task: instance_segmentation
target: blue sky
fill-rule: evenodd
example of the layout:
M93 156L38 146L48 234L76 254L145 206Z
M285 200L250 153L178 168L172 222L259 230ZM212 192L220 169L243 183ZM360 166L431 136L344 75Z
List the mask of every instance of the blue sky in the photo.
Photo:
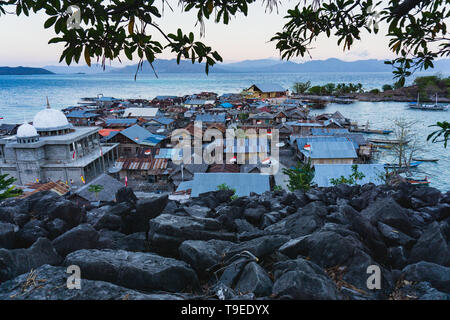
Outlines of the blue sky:
M268 41L284 24L283 17L289 7L295 4L291 1L286 1L285 5L280 8L280 12L267 13L260 4L251 5L248 17L241 15L232 20L228 26L208 21L206 25L206 34L203 41L219 52L226 62L232 62L250 59L279 58L279 54L275 48L275 44ZM0 35L2 50L0 50L0 66L4 65L15 66L21 65L28 66L35 66L56 65L59 60L59 54L64 46L57 44L47 45L48 40L54 36L53 29L44 29L43 25L46 19L45 15L39 14L28 17L11 15L0 16ZM315 49L311 52L313 59L325 59L333 57L348 61L364 59L385 59L393 56L388 49L388 40L384 35L385 26L381 26L381 30L378 35L368 34L349 51L343 52L342 48L337 47L335 38L328 39L324 37L319 39L314 45ZM180 13L182 9L175 7L173 13L166 9L164 18L159 22L162 29L174 33L179 26L184 30L193 30L198 37L200 28L195 26L196 19L193 14ZM174 58L169 52L165 52L160 58ZM293 61L303 61L310 60L309 58L298 58ZM125 59L121 60L126 64L134 63ZM161 36L156 35L156 39L163 40Z

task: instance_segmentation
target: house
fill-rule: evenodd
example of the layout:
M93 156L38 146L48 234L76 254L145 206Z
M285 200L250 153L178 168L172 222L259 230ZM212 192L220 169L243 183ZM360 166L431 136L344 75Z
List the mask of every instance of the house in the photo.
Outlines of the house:
M235 194L239 197L248 196L252 193L261 194L271 189L269 175L246 173L196 173L191 184L183 185L183 188L190 187L192 191L191 192L191 197L198 197L200 194L212 191L217 191L219 185L225 184L230 188L236 190ZM182 187L177 189L177 191L181 191Z
M148 121L145 125L148 126L150 125L157 126L161 127L165 129L171 129L174 127L175 121L174 119L163 117L158 117L160 118L155 118Z
M170 176L170 179L175 186L179 186L182 182L192 181L194 179L194 175L197 173L205 173L208 169L209 165L207 164L186 164L188 165L177 166L173 171Z
M71 112L66 116L69 122L75 126L88 126L95 125L95 121L100 117L100 115L92 112L89 110L76 110L78 111L73 111Z
M185 101L184 106L187 108L199 108L204 107L208 105L213 105L215 104L215 100L211 100L193 99L189 99Z
M240 168L239 165L235 164L213 164L211 165L210 165L207 171L209 173L238 173L240 172Z
M128 181L145 181L154 184L158 184L161 186L167 187L171 171L168 167L169 161L166 159L140 158L119 158L116 162L113 168L110 169L110 173L115 174L119 174L118 178L122 181L124 181L126 177Z
M315 164L315 174L314 178L313 183L318 185L318 187L329 187L333 185L330 182L331 179L339 179L341 176L348 177L352 174L352 164ZM384 164L357 164L358 172L364 173L364 178L357 181L357 184L361 185L369 183L373 183L379 185L384 183L380 176L385 173Z
M205 125L212 124L223 124L223 126L226 122L226 115L222 113L223 114L198 114L196 117L195 121L197 121L201 122Z
M80 205L86 204L97 201L104 202L110 202L115 201L115 195L118 190L124 187L124 184L110 176L104 173L93 180L87 184L76 190L70 195L69 199ZM93 192L89 191L89 188L93 185L99 185L103 187L103 188L97 195Z
M258 84L254 84L249 88L245 91L249 94L250 97L254 97L262 99L275 98L283 97L287 94L287 90L278 84L268 83L260 83Z
M162 115L158 108L128 108L124 110L122 117L125 118L134 118L138 119L141 118L147 120L148 120L159 117Z
M297 121L294 121L286 122L286 124L293 128L293 134L303 136L310 136L311 134L311 129L314 128L320 128L324 126L323 123L307 120L301 120Z
M358 157L353 143L349 140L343 137L333 137L329 136L323 137L302 137L296 139L297 149L297 155L301 160L306 161L311 158L311 164L353 164Z
M118 129L122 130L132 126L138 124L138 119L128 118L124 119L106 119L105 121L104 128L113 129Z
M135 157L139 148L145 146L149 147L162 146L167 137L153 134L147 130L138 125L135 125L126 129L116 133L113 137L107 140L113 142L120 143L119 148L119 155L122 157Z

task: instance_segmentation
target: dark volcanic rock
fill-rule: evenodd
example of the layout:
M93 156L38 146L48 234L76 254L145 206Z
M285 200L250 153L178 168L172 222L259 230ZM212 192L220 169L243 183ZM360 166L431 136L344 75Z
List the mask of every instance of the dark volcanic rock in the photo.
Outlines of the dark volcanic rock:
M255 208L249 208L245 209L244 214L244 216L248 221L256 226L259 226L263 215L265 214L267 209L263 206L259 206Z
M16 247L21 248L27 248L33 244L38 239L42 237L46 239L49 235L48 231L45 228L45 223L39 220L31 220L21 229L16 233Z
M52 220L45 223L45 228L48 232L48 237L51 241L52 240L69 230L69 226L68 225L64 220L57 218Z
M178 248L181 243L186 240L205 240L205 241L213 239L229 241L236 241L236 235L232 233L222 232L222 227L218 220L207 218L201 218L186 216L169 215L163 214L154 219L150 220L149 240L152 247L158 252L176 255L178 252Z
M440 191L436 189L431 187L426 187L428 188L417 188L411 195L412 199L413 198L419 199L425 206L433 206L437 205L441 196L441 192Z
M407 263L407 259L406 250L401 246L396 246L398 247L393 247L388 249L388 259L389 265L393 267L392 268L400 270L404 268L405 267Z
M174 259L161 257L155 254L147 253L138 253L119 250L107 250L82 250L69 254L64 261L64 266L74 265L78 265L82 271L83 278L110 282L122 286L132 289L147 291L152 291L159 290L173 292L180 292L194 289L198 289L199 285L196 273L185 263Z
M247 251L251 253L258 258L262 258L269 255L273 253L282 245L289 240L289 237L284 236L280 235L269 235L250 240L242 243L235 244L227 249L225 254L227 259L232 257L243 252L243 251Z
M168 195L154 199L146 200L139 200L136 205L136 210L132 211L128 214L122 215L122 221L121 232L126 234L130 234L138 232L148 232L149 228L149 220L157 217L164 209L167 204L168 200Z
M400 289L398 293L402 299L412 299L416 298L418 300L450 300L450 294L444 293L437 290L431 286L429 282L420 282L418 283L414 283L405 285Z
M414 264L409 265L402 270L402 276L404 280L419 282L424 281L429 282L432 286L440 291L447 293L450 293L450 268L446 267L436 264L422 261Z
M447 243L442 234L438 222L433 222L435 223L430 224L414 246L411 251L408 262L410 264L421 261L426 261L435 263L447 266L450 266L450 254L449 249Z
M105 212L98 220L94 225L94 228L98 230L105 229L116 231L120 230L122 224L122 220L120 216L114 214L106 213Z
M393 228L381 222L378 222L378 229L381 233L385 241L388 246L395 246L397 245L404 246L407 248L411 248L412 246L416 241L416 239L412 238L401 232L396 230Z
M83 224L68 231L62 235L54 239L52 243L56 250L61 256L65 256L70 253L82 249L94 249L98 248L99 244L99 235L97 231L91 226L87 224Z
M252 293L259 297L268 296L272 293L272 282L265 270L255 262L250 262L245 266L239 279L234 289L239 293Z
M15 245L15 232L18 227L13 224L9 223L4 223L0 222L0 248L13 249Z
M123 187L117 191L115 196L117 204L118 203L127 203L133 206L135 205L138 199L137 198L134 193L132 189L128 187Z
M28 272L32 269L34 269L42 265L47 264L55 265L61 263L61 258L60 258L49 240L44 238L39 238L29 249L16 249L12 250L0 249L0 282L11 279L17 276Z
M66 268L47 265L43 265L35 270L36 279L34 284L31 284L29 288L25 291L21 287L27 282L28 274L21 275L0 285L0 300L179 300L183 299L181 295L176 295L167 293L151 294L145 294L129 289L118 286L107 282L82 279L80 291L76 289L70 290L67 287L67 277Z
M274 265L275 275L275 282L273 286L273 294L279 298L297 299L299 300L306 299L335 300L340 297L339 293L334 283L319 266L309 261L301 259L280 262Z
M65 221L71 228L76 226L85 221L86 217L84 210L77 206L77 204L68 200L61 200L57 202L49 209L48 216L50 219L54 219L58 218Z
M0 206L0 222L10 223L14 223L14 217L15 211L13 207Z
M211 267L221 262L223 258L223 254L225 250L234 244L234 243L226 241L216 240L203 241L197 240L187 240L182 243L179 248L179 254L181 259L186 262L190 264L197 272L203 276L207 274L206 270Z

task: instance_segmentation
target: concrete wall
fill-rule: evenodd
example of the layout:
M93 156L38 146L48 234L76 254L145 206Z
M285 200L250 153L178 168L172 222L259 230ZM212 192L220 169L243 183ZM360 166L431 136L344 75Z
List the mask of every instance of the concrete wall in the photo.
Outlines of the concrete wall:
M46 145L45 148L45 158L50 161L66 161L70 160L69 153L69 146L67 145Z

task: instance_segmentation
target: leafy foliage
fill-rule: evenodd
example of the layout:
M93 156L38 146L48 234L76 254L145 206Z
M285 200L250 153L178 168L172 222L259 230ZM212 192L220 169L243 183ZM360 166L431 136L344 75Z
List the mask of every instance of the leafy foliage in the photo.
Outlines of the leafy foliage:
M307 163L303 163L299 162L295 168L291 169L283 168L283 173L288 176L289 180L288 184L288 188L290 191L301 190L308 190L311 188L315 173L310 161L309 159Z
M355 84L351 83L346 84L344 83L340 83L336 84L332 83L328 83L322 86L318 85L310 87L308 91L310 94L319 95L334 95L336 96L344 94L355 93L359 93L364 92L362 84L360 83Z
M358 184L358 180L362 180L365 176L363 173L358 171L358 165L356 165L358 164L352 165L352 172L349 177L347 177L341 176L341 177L337 179L333 178L330 179L330 183L335 186L341 184L354 185Z
M89 192L95 193L96 199L98 202L98 194L105 188L101 185L90 185L90 187L88 189Z
M292 88L294 93L298 94L302 94L308 91L308 90L311 86L311 82L309 81L305 82L298 82L294 83L293 88Z
M432 133L427 137L427 141L432 141L432 143L443 142L444 142L444 146L446 149L450 133L450 123L446 121L442 121L444 122L439 122L438 121L436 125L429 126L432 127L437 127L441 129L435 131ZM442 135L443 140L438 140Z
M392 85L386 84L382 86L382 90L385 91L393 90L393 89Z
M8 178L8 174L1 174L0 177L0 201L8 198L15 197L22 194L22 190L20 189L16 189L16 188L13 184L16 180L15 178L11 177Z
M230 198L230 200L234 200L238 198L238 196L236 194L236 189L230 187L226 184L221 184L217 186L218 191L219 190L226 191L224 190L229 190L233 191L233 195Z

